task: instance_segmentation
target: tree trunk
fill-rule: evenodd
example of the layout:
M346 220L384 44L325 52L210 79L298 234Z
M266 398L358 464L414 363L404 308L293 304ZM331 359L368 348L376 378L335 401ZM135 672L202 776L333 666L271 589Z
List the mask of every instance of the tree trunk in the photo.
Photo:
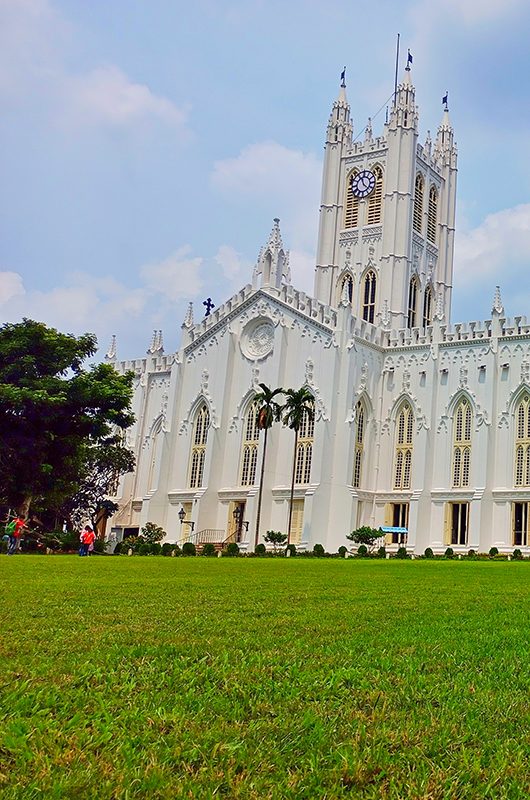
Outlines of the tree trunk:
M29 510L31 505L32 499L32 495L28 495L23 498L23 500L18 509L19 516L24 517L27 521L29 514Z
M292 474L291 488L290 497L289 514L288 523L288 532L287 545L289 546L290 543L291 533L292 511L293 507L294 487L296 466L297 451L298 431L296 428L295 433L295 438L293 459Z
M264 473L266 453L267 446L268 428L265 426L263 454L261 468L258 496L256 521L255 536L255 548L259 541L259 535L261 511L262 497L264 478Z

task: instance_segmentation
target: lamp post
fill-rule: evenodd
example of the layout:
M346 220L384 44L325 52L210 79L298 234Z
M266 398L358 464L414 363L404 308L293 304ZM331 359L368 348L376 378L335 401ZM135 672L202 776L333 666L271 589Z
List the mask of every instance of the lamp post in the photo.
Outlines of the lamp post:
M185 517L186 513L183 507L182 506L178 514L180 522L181 525L185 524L191 527L191 532L195 531L193 530L195 525L194 521L190 520L186 520Z
M244 524L246 532L248 532L249 525L249 521L243 520L243 511L240 505L237 505L233 512L234 519L236 523L237 529L237 542L241 542L241 535L242 527Z

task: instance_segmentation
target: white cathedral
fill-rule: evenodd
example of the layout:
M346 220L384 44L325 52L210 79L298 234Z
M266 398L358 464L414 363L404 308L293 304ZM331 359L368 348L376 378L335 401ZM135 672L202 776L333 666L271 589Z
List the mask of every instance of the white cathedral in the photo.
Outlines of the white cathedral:
M259 386L307 388L314 398L314 418L305 417L298 439L291 540L300 549L312 549L315 543L334 553L352 530L364 525L386 529L387 551L404 544L411 553L422 554L425 549L486 552L493 546L509 554L517 547L530 556L530 326L524 317L506 318L497 288L489 320L454 324L450 322L455 222L457 153L447 105L435 140L419 144L415 91L408 67L381 135L375 137L369 122L360 141L354 140L344 80L327 124L314 297L292 286L288 253L283 246L278 219L258 258L250 283L200 321L194 323L191 304L183 324L181 347L175 354L164 354L161 332L156 332L146 357L117 363L115 341L106 357L120 370L135 372L134 411L137 419L127 438L137 460L136 471L122 478L111 536L115 540L135 533L150 520L166 530L167 541L222 542L237 540L242 551L251 551L267 530L288 531L294 436L290 429L276 422L268 432L259 532L256 522L264 437L257 420Z

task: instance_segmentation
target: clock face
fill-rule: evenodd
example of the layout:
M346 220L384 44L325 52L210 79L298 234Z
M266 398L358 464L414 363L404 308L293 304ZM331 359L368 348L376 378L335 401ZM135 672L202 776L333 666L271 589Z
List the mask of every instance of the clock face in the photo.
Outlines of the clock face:
M352 192L355 197L364 198L370 195L374 191L376 180L374 173L368 170L363 170L353 176L351 183Z

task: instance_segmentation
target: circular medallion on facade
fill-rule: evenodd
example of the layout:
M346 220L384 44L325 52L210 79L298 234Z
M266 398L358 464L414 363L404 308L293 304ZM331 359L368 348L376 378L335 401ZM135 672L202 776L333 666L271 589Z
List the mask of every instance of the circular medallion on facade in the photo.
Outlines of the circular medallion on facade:
M241 340L241 350L246 357L253 360L263 359L272 352L274 344L274 326L270 320L266 318L260 318L253 321L246 326L243 332Z

